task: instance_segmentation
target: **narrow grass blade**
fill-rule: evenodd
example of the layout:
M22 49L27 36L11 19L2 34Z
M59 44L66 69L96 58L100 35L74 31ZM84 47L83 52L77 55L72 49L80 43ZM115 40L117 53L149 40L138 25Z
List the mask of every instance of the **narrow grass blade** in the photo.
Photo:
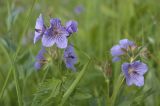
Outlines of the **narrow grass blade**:
M11 74L12 70L12 68L11 68L8 73L7 76L6 80L5 80L4 84L0 93L0 101L3 95L7 84Z
M65 102L69 97L74 90L81 79L85 72L91 60L89 60L87 64L85 64L81 71L75 80L69 88L65 93L63 96L60 106L64 106L63 105Z

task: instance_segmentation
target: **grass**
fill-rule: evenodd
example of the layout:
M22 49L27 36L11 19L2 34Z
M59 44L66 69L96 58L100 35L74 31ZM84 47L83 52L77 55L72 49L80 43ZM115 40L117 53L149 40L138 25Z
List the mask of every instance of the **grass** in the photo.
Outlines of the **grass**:
M64 106L106 106L114 104L120 106L138 105L139 106L159 106L160 92L160 65L160 41L159 37L160 31L160 7L159 0L106 0L33 0L1 0L0 3L0 81L0 106L28 106L33 105L58 106L63 101ZM50 59L53 61L45 65L40 71L36 71L34 68L35 57L37 54L41 47L41 41L33 45L34 30L36 19L41 12L44 17L46 25L49 26L49 21L50 17L57 17L61 19L63 24L64 23L69 20L76 20L78 23L78 32L68 40L73 43L78 57L78 63L76 64L77 72L73 72L65 67L64 63L61 61L63 50L58 50L58 56ZM139 45L146 46L149 53L148 58L142 60L148 65L149 70L145 75L145 82L144 86L140 88L135 86L127 86L124 81L121 87L117 86L117 82L122 81L118 79L121 72L121 66L122 62L112 63L111 58L110 50L113 45L117 44L119 40L125 38L127 38L135 42ZM81 14L77 14L73 11L77 5L82 5L84 9ZM87 64L88 58L92 58L92 60L87 68L83 69ZM81 73L85 71L83 75ZM114 90L118 89L118 91Z

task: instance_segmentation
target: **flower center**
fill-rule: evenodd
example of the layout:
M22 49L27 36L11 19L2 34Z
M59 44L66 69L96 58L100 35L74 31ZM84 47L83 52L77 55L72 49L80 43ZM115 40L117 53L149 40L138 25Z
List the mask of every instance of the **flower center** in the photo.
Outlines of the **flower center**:
M52 31L52 35L57 36L59 36L61 34L61 30L59 28L55 27L53 27Z
M130 74L136 73L135 72L134 68L130 67L128 71L129 75Z
M68 55L68 58L74 59L75 58L70 52Z
M54 30L54 34L57 35L60 33L56 30L55 32Z

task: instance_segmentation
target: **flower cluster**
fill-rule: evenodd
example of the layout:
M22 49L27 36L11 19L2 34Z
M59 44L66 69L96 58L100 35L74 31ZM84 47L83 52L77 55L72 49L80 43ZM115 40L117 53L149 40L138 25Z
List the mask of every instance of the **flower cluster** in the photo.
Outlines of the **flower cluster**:
M136 60L137 58L140 54L140 52L137 52L139 48L135 43L127 39L122 39L124 40L120 40L119 44L112 47L111 49L111 53L113 57L112 61L115 62L121 60L122 57L125 57L125 59L129 59L130 63L126 62L122 64L122 71L126 79L126 82L129 87L130 85L134 84L139 87L144 85L144 79L143 75L147 72L148 68L147 65L139 60Z
M39 40L41 39L42 43L42 48L39 52L36 58L35 67L36 69L40 69L46 60L44 56L45 51L45 47L51 47L55 44L58 48L63 49L65 49L64 54L64 61L66 65L67 68L71 68L71 69L75 70L74 64L77 62L77 57L74 52L74 49L72 45L68 44L68 37L70 37L73 33L77 32L78 28L77 27L77 22L72 20L68 21L64 26L61 24L61 20L57 18L51 18L50 21L50 27L49 25L48 29L44 23L44 20L42 14L40 14L36 21L35 29L34 44Z

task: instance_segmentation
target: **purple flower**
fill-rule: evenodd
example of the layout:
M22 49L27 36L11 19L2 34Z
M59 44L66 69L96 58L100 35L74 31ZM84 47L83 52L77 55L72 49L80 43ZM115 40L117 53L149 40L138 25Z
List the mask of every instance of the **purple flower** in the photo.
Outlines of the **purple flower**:
M67 37L69 34L66 30L66 28L61 25L61 21L57 18L52 18L50 21L50 27L47 29L46 30L42 38L42 42L43 46L48 47L50 47L54 45L55 44L56 44L58 48L65 48L67 47L67 43L68 43Z
M122 70L126 78L126 82L129 87L131 85L134 84L139 87L143 86L144 84L144 79L143 75L147 72L148 68L147 65L139 61L134 61L136 62L128 63L123 63L122 66Z
M36 57L36 61L34 65L34 66L38 71L44 64L44 63L46 60L44 56L44 54L46 51L44 47L41 48L43 49L41 49Z
M125 54L130 50L134 50L136 48L136 44L135 46L134 42L128 40L128 39L124 39L119 41L119 45L116 45L111 48L111 53L113 57L112 61L115 62L120 60L120 56Z
M41 13L40 15L37 19L36 21L35 30L34 43L35 43L40 39L41 39L46 28L45 29L44 21Z
M127 51L131 49L133 49L137 46L133 43L135 42L130 41L127 39L122 39L124 40L120 40L119 43L121 48L125 49L125 51Z
M118 57L114 56L116 57L113 57L112 61L114 62L122 60L119 58L121 57L116 56Z
M77 30L77 25L78 25L76 21L73 21L71 20L67 22L66 25L66 30L67 30L69 34L71 34L75 32L77 32L78 28Z
M116 57L117 56L123 55L125 53L122 49L120 45L116 45L111 48L111 52L112 56Z
M70 45L72 44L68 45L64 52L64 61L66 65L66 67L73 70L74 71L76 71L76 67L75 69L74 64L78 63L77 62L77 57L74 51L74 49L72 45Z
M75 7L74 12L77 14L81 14L84 10L84 9L83 5L77 5L79 6Z

